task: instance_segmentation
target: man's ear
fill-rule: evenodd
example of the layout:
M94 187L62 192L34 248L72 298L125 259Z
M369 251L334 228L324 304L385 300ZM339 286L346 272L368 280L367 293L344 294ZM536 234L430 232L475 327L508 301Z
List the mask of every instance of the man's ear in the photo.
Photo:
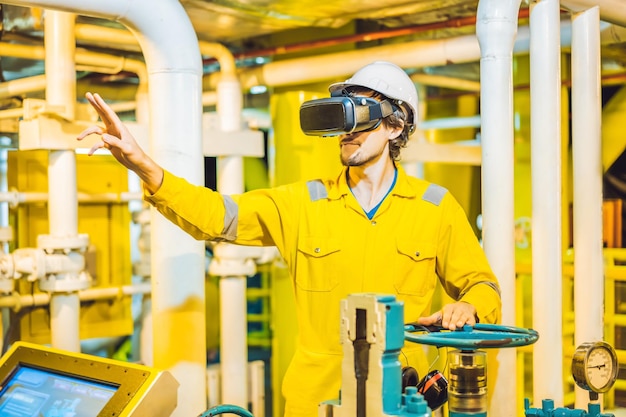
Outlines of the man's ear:
M401 128L395 128L391 131L389 135L388 140L392 140L400 136L403 130L403 127L399 127Z

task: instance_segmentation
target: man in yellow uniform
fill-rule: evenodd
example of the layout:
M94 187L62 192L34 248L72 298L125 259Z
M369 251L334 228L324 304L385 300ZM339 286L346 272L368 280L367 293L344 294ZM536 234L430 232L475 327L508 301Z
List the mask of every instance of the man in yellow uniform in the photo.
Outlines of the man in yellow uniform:
M283 383L286 417L316 417L319 402L337 398L341 383L340 302L350 293L370 292L392 294L404 303L405 321L429 325L439 323L450 329L480 322L496 323L500 318L499 286L464 212L453 196L442 187L408 176L397 162L417 119L417 93L412 81L401 68L391 63L378 61L364 67L346 82L330 85L331 101L308 102L300 109L304 132L338 136L343 171L333 178L306 181L269 189L254 190L238 195L223 195L205 187L192 185L160 167L140 147L112 109L97 95L87 94L87 99L98 112L106 127L87 128L77 139L82 139L95 132L102 139L92 147L91 153L104 146L125 166L138 174L144 184L144 197L166 217L197 239L227 241L235 244L276 246L288 265L294 284L299 332L297 348ZM427 362L420 346L405 349L403 357L424 376L427 371ZM431 312L432 298L438 281L455 301L436 312ZM332 117L337 106L354 117L340 126L327 126L337 122ZM316 125L315 114L323 119Z

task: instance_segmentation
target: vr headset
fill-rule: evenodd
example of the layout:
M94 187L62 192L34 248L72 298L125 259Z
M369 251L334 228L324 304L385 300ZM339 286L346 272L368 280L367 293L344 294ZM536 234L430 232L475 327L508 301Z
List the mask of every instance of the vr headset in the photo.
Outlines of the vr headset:
M332 96L328 98L305 101L300 108L300 123L302 131L307 135L320 136L335 136L348 133L368 131L377 128L383 119L393 113L393 106L388 100L378 101L369 97Z

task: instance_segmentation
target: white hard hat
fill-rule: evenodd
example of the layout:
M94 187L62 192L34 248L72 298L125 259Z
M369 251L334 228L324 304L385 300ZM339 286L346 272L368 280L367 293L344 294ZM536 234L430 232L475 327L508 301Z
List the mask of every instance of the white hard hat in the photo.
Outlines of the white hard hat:
M376 61L358 70L353 76L344 82L331 84L329 88L330 93L352 86L362 86L378 92L395 101L405 109L408 113L407 122L416 127L418 116L418 106L417 91L413 82L402 68L390 62L384 61Z

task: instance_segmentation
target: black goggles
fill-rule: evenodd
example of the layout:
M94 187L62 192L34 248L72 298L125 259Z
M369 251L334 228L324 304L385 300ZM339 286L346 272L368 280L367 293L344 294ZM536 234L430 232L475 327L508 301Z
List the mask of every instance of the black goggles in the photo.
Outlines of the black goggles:
M307 101L300 106L300 123L302 131L307 135L320 136L335 136L350 133L372 130L378 127L383 119L393 113L393 106L389 100L379 101L373 98L356 96L352 97L344 95Z

